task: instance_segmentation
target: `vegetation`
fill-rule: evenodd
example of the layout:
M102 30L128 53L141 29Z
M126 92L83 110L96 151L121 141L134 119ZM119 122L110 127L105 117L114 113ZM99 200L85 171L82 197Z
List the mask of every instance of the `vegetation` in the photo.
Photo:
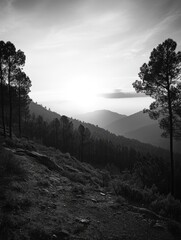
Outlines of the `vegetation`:
M103 209L110 212L113 218L117 213L114 209L120 209L122 204L133 211L145 211L145 214L151 214L156 218L168 217L178 221L181 221L181 202L170 195L169 183L175 177L175 197L181 199L180 183L181 179L180 173L181 169L181 162L175 159L175 175L172 168L170 172L169 162L164 155L158 154L160 150L122 137L118 137L92 125L73 121L66 116L59 116L54 113L55 118L47 121L41 115L29 114L29 107L30 99L28 95L31 85L31 81L22 70L25 60L25 55L21 50L16 51L15 46L9 42L5 43L1 40L0 45L1 111L2 133L5 138L3 145L7 148L0 147L0 203L3 207L0 210L2 217L0 221L0 239L54 239L59 238L75 239L75 235L79 234L85 226L91 222L89 218L80 218L72 219L72 213L84 206L84 211L88 216L95 203L98 210ZM172 138L180 135L180 83L175 81L179 70L175 52L175 43L171 40L167 40L164 45L160 45L152 54L148 65L144 65L141 69L140 77L142 81L136 81L134 86L137 91L142 91L156 99L148 111L150 116L160 121L160 125L164 130L165 135L169 134L171 141L171 156L173 155L172 148ZM172 65L168 68L167 59L163 59L165 49L170 51ZM180 230L172 221L171 231ZM44 224L48 215L50 225L44 229ZM63 224L72 233L70 234L62 228ZM169 68L170 76L163 74ZM163 62L166 66L160 74ZM132 207L131 203L136 203L139 207ZM30 217L29 211L30 207L33 212ZM20 138L12 137L13 133ZM171 67L175 67L172 74ZM143 206L150 209L146 211ZM172 179L169 177L172 171ZM65 214L65 206L68 210ZM6 137L8 132L10 138ZM21 228L25 229L23 234ZM101 239L102 235L96 238ZM158 151L153 153L153 149ZM129 218L134 218L132 214ZM67 226L71 223L71 228ZM73 207L76 202L76 208Z
M6 137L6 128L8 125L9 137L12 138L12 123L17 123L19 131L19 136L21 136L21 131L22 113L25 121L29 111L28 107L30 100L28 94L30 90L31 84L30 80L22 70L25 63L25 53L20 50L16 50L16 49L13 43L9 42L6 43L0 40L0 74L1 86L0 84L1 90L1 100L0 104L1 108L1 117L3 129L4 136Z
M181 52L176 53L176 48L177 44L171 39L167 39L155 49L155 47L151 53L150 58L148 64L144 63L140 69L139 78L140 76L141 81L136 80L133 85L137 92L143 92L148 95L154 98L155 100L150 106L149 110L144 110L144 112L148 112L150 117L153 119L158 119L160 126L164 131L163 136L169 135L170 141L170 150L171 172L171 192L174 197L174 193L175 195L174 186L175 186L174 181L174 170L173 147L173 139L174 135L177 138L180 134L181 117L180 110L180 100L181 90L180 81L181 66L180 68L181 60Z

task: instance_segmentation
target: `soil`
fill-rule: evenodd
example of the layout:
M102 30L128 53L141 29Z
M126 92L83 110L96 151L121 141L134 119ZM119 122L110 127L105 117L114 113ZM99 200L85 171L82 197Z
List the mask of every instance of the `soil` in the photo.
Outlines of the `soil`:
M5 146L6 150L12 153L20 163L25 172L25 177L12 176L4 178L1 184L0 207L0 239L3 240L45 240L47 239L94 240L165 240L180 239L180 233L171 220L162 218L155 213L153 213L128 202L124 197L116 196L114 192L107 186L101 186L100 181L102 174L100 170L97 170L87 164L80 162L68 154L64 154L54 149L48 148L39 145L33 146L32 142L32 148L23 147L19 148L15 147Z

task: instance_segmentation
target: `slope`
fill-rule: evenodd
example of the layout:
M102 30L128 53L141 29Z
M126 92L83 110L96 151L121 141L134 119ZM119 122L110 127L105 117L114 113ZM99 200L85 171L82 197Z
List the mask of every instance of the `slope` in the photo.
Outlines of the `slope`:
M119 120L117 120L106 126L106 130L107 129L111 132L116 134L117 135L124 135L124 133L132 131L145 126L155 123L155 121L150 119L148 115L143 113L144 112L138 112L134 114Z
M81 124L88 128L91 132L92 137L97 139L103 139L109 141L110 141L115 145L119 145L124 146L135 149L141 153L150 153L153 155L162 157L167 158L169 158L169 152L163 149L158 148L160 147L155 147L146 143L142 143L137 140L127 138L123 136L117 136L114 134L102 128L95 126L95 125L71 118L69 118L72 122L75 129L78 129L79 125ZM140 112L133 115L129 116L117 121L119 125L121 121L123 121L125 128L125 133L130 131L132 129L136 129L141 125L146 125L147 123L147 118L150 122L150 118L141 112ZM30 114L34 113L36 115L34 116L43 115L43 118L50 122L52 120L57 117L58 119L62 116L54 112L52 112L43 107L42 106L32 102L30 108ZM180 155L176 156L175 155L175 159L180 159ZM134 122L136 123L134 126Z
M56 118L58 118L59 120L60 116L58 113L54 112L53 112L50 110L48 110L44 107L43 106L32 101L29 106L30 112L30 113L35 115L37 117L39 115L41 115L44 119L44 120L49 122L50 121L51 121Z
M149 236L149 240L159 240L163 239L168 240L179 239L180 235L180 224L160 216L146 208L135 206L122 196L117 197L112 187L113 183L108 173L95 169L89 165L81 162L67 154L63 154L59 151L36 144L32 142L16 140L11 143L7 141L3 144L4 148L0 150L1 170L0 207L0 239L29 240L46 240L50 239L73 240L88 240L134 239L145 240ZM5 159L9 161L7 167Z
M153 124L139 128L133 131L131 131L124 133L124 136L131 139L135 139L145 143L147 143L169 150L169 140L170 139L161 137L162 131L159 127L157 123ZM181 153L181 147L180 149L181 142L179 141L174 141L174 152L176 152Z

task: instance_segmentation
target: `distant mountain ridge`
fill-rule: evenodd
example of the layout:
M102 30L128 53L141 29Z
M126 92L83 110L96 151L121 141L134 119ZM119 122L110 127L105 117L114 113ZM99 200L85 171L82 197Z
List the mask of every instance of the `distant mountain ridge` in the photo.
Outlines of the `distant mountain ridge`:
M121 135L126 137L127 138L131 139L135 139L141 142L147 143L159 147L169 150L169 138L165 138L161 137L162 131L159 126L158 121L150 119L149 115L145 113L141 112L137 112L137 113L111 123L105 128L107 129L111 132L117 135ZM181 142L175 141L174 142L174 151L180 153L181 153L181 147L180 149Z
M155 121L149 118L148 114L145 114L141 111L126 117L122 119L119 119L113 122L106 126L106 129L110 131L111 132L115 133L117 135L123 135L128 132L133 131L139 128L150 125L155 123Z
M82 121L96 125L97 125L102 128L107 128L105 127L113 122L124 118L128 116L120 114L107 110L95 110L97 111L90 112L83 114L79 115L78 114L76 118Z

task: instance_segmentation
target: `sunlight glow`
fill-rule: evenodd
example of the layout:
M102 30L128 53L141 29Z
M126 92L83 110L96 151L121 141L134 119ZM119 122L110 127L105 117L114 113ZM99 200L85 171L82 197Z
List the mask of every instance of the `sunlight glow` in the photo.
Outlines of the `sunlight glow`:
M75 79L67 83L63 93L62 98L65 99L70 102L75 109L77 109L82 112L82 111L86 111L89 109L93 109L94 107L95 109L97 96L100 91L99 87L94 85L94 83L90 81L86 81L82 78L78 79Z

